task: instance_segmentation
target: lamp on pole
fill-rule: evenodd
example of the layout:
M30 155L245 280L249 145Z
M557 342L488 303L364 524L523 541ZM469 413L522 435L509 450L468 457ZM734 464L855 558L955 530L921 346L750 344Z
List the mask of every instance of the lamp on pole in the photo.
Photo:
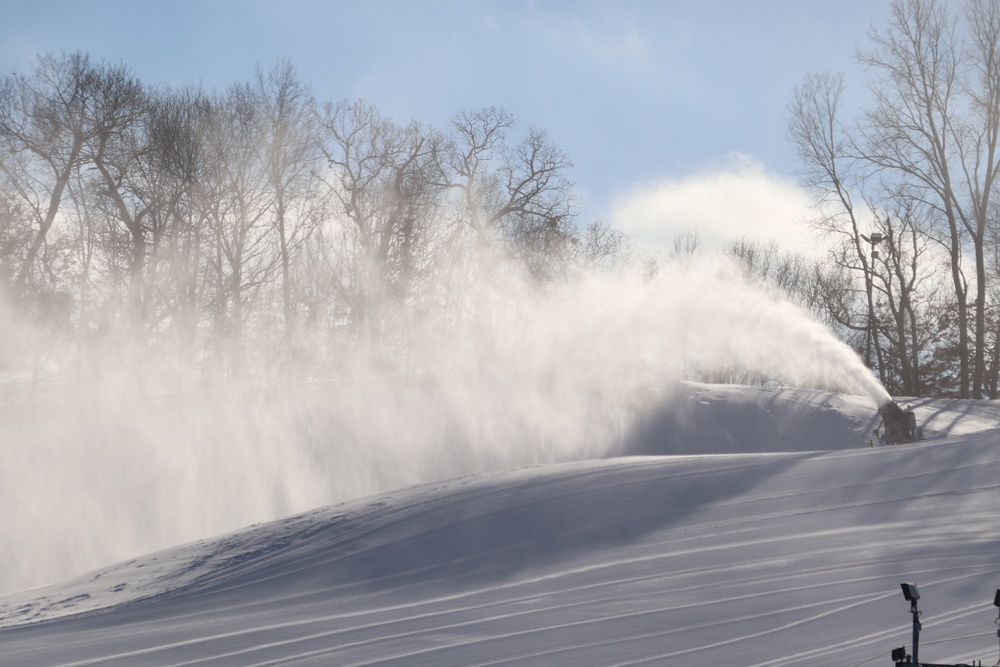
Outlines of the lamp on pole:
M920 614L918 607L918 602L920 595L915 584L909 583L902 583L901 586L905 600L911 602L912 626L912 641L913 643L912 662L914 666L919 667L919 661L918 657L919 649L919 636L922 625L919 620Z

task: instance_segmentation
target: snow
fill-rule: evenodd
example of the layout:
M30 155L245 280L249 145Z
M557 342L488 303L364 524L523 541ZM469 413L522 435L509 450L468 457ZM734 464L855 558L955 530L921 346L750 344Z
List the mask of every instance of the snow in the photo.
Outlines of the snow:
M687 664L755 666L892 664L888 652L910 642L910 616L898 584L909 580L920 586L923 629L920 658L930 662L994 661L997 649L993 595L1000 582L1000 407L981 401L910 400L931 439L918 445L868 447L876 412L869 399L815 391L682 384L650 393L610 456L495 470L397 489L341 504L327 506L128 560L61 583L0 597L0 653L4 665L682 665Z

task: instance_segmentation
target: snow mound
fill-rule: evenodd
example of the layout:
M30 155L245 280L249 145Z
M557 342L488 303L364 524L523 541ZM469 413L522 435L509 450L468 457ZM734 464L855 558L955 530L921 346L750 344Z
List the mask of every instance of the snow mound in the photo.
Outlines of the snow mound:
M624 440L620 453L628 455L655 455L821 451L867 446L873 429L878 424L878 414L870 398L815 390L678 383L652 391L646 406L639 414L633 427Z
M988 658L996 650L992 598L1000 562L1000 519L996 511L1000 449L996 447L998 412L988 403L920 401L916 412L934 424L935 439L915 445L871 448L859 441L819 453L816 431L829 423L860 439L871 418L853 398L798 392L692 387L693 415L720 405L718 433L729 433L737 447L741 432L760 443L786 432L788 452L714 455L636 456L526 467L427 484L301 514L145 556L62 584L0 598L0 649L5 665L74 664L405 665L607 665L680 664L695 657L706 664L768 665L857 664L909 642L909 615L897 584L914 580L921 588L926 641L964 638L959 642L922 646L921 657L938 663ZM665 443L669 438L654 436L636 442ZM704 438L708 422L698 422L697 437ZM766 423L765 414L791 426Z

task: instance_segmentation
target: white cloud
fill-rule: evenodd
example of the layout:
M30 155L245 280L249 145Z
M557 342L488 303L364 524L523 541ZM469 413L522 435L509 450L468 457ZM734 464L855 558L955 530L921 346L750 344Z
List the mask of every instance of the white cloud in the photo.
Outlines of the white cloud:
M811 256L822 255L819 240L803 221L811 216L810 201L806 193L792 181L770 172L762 164L743 154L730 154L723 165L701 171L680 179L664 178L638 185L614 201L609 219L614 226L627 234L638 244L653 248L668 248L679 234L696 231L706 247L715 247L741 237L767 242L773 240L785 249Z

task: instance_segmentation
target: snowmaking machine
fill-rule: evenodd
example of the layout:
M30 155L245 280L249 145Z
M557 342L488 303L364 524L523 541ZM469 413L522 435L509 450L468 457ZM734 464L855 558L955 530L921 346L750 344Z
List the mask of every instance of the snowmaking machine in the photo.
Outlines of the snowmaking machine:
M913 443L924 439L922 429L917 426L915 414L912 410L904 410L895 401L891 399L878 407L878 411L882 419L881 427L876 427L874 433L881 445L892 445Z

